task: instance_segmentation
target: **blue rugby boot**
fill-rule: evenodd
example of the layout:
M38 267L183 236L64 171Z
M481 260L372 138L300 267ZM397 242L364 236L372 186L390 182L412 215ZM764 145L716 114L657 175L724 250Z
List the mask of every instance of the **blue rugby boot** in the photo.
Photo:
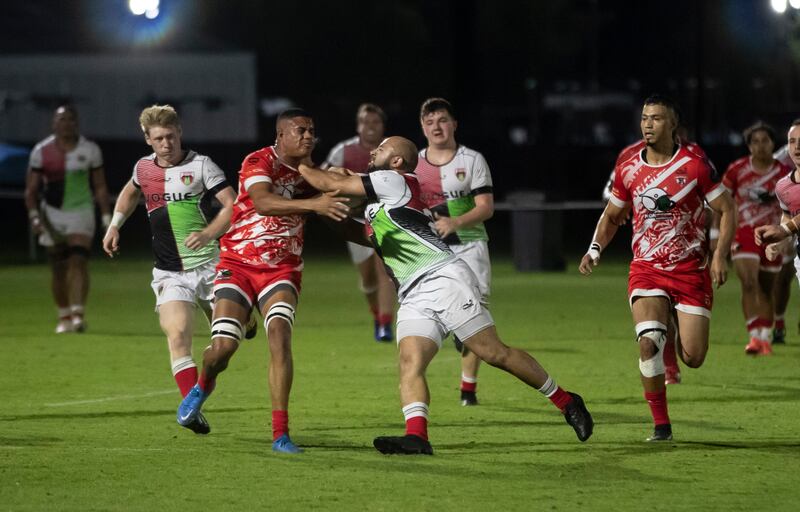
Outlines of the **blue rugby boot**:
M274 441L272 445L272 451L277 452L291 454L303 453L303 450L293 443L288 434L284 432L284 434Z
M177 413L177 421L180 425L195 431L194 427L198 420L200 410L208 395L201 390L197 383L185 397L179 406Z
M387 343L393 341L394 337L393 335L391 323L385 324L381 324L376 321L375 324L374 337L376 342L380 342L381 343L385 342Z

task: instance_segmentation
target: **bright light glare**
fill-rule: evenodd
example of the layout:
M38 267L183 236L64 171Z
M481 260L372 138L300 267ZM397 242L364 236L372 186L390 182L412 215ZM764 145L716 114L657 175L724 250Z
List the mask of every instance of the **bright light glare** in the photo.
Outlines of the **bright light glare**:
M787 0L770 0L770 3L773 10L778 13L781 14L785 12L787 8Z
M158 14L159 0L129 0L129 8L133 14L138 16L143 14L147 14L147 17L151 19L155 18ZM148 14L154 12L155 14L151 16Z
M800 9L800 0L789 0L789 4L792 8L796 9Z
M146 18L151 19L155 19L159 14L159 10L157 7L152 9L148 9L145 13Z

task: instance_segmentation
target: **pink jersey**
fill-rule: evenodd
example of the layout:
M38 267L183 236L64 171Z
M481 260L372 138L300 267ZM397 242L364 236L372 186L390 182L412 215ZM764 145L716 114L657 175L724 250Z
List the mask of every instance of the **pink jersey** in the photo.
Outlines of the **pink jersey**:
M244 159L239 175L239 185L238 196L234 205L230 228L220 240L221 259L233 259L256 267L267 268L279 265L289 265L300 271L303 265L301 255L303 247L303 236L305 216L301 214L274 216L263 216L257 213L252 200L247 191L249 187L256 183L264 182L272 185L272 192L286 198L292 198L311 190L297 170L280 161L273 147L266 147L250 154Z
M781 209L793 217L800 214L800 184L796 180L794 171L787 175L778 181L775 191Z
M634 262L650 265L659 270L672 271L696 270L705 265L707 252L705 228L704 199L712 201L726 190L721 184L714 181L714 172L707 159L681 145L672 158L663 165L648 165L644 159L644 150L636 153L615 168L615 177L610 202L623 209L632 203L633 213L633 231L632 246Z
M727 189L731 191L737 205L739 227L755 227L767 224L777 224L780 219L780 209L775 197L775 188L778 180L790 172L790 168L775 160L766 173L759 172L752 166L752 158L748 156L739 159L730 164L723 177L723 183Z
M359 136L355 136L339 143L331 150L322 166L325 169L332 166L339 167L343 167L358 173L362 173L366 172L371 159L370 150L361 145Z

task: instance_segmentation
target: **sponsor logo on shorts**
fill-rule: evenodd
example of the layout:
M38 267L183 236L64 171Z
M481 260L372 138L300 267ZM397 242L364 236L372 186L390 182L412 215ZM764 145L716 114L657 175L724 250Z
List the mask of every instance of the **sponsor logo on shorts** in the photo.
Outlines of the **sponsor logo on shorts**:
M221 280L226 280L231 278L232 274L231 270L225 269L221 269L217 272L216 277L216 279Z
M467 303L463 304L461 308L462 310L466 310L474 306L474 303L472 299L470 299Z

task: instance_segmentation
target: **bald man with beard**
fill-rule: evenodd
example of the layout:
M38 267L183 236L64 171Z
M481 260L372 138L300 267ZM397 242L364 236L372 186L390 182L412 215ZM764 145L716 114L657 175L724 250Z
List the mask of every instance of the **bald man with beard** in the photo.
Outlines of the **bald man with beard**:
M431 215L420 198L420 187L413 172L417 163L417 148L410 140L400 137L389 137L372 151L368 174L354 174L345 169L332 169L339 172L327 172L301 164L298 170L308 183L319 191L367 198L365 218L372 241L398 288L399 307L396 329L399 348L400 392L406 427L405 436L382 436L374 439L374 447L383 454L433 454L428 437L428 406L430 399L425 373L430 362L441 347L443 339L452 331L472 351L489 364L508 372L546 396L559 408L582 442L592 435L593 421L580 395L562 390L535 359L525 352L505 345L498 336L490 313L481 303L477 279L469 266L457 257L435 232Z

